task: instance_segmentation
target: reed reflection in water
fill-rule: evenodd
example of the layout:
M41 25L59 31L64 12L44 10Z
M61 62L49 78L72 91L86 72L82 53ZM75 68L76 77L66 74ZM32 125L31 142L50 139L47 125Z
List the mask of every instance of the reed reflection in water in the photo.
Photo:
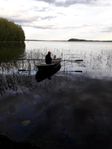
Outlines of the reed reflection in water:
M25 43L11 42L7 43L7 42L2 43L4 42L0 42L0 62L6 62L18 59L19 58L23 58L25 55Z

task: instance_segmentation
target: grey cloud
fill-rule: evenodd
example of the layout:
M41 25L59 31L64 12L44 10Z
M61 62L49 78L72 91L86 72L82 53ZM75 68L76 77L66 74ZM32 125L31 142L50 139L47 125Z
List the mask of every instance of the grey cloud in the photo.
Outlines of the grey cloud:
M57 17L55 16L46 16L44 17L40 17L41 20L48 20L55 19Z
M35 25L26 25L28 24L22 26L29 27L30 27L38 29L46 29L44 30L49 29L55 29L55 26L53 25L47 25L43 26Z
M8 18L8 19L13 21L18 24L25 26L29 26L29 25L34 23L35 21L44 20L42 21L47 20L48 20L48 21L56 18L56 16L48 16L50 15L46 16L34 16L26 18L22 17L24 16L18 15L17 16L13 16ZM47 28L45 27L41 27L44 28L42 29ZM40 25L39 28L41 28ZM49 28L51 27L47 27L48 28Z
M107 28L105 27L101 29L101 32L107 33L112 32L112 26L108 27Z
M88 25L74 26L68 26L64 27L58 26L58 27L54 25L47 25L43 26L35 25L27 25L27 27L32 27L38 29L63 29L61 30L65 29L63 30L70 29L78 29L83 28L88 26Z
M12 19L13 21L19 24L33 23L31 22L33 21L29 19L27 20L15 18L16 19Z
M69 26L59 28L61 29L79 29L83 28L90 27L90 25L83 24L84 25L73 26Z
M23 26L28 27L30 27L38 29L44 29L44 30L48 29L52 30L50 29L56 29L56 30L60 29L63 30L74 29L78 29L83 28L90 27L90 25L85 24L77 26L55 26L54 24L46 25L35 25L32 23L30 23L26 21L26 22L23 23Z
M47 3L57 5L55 6L60 6L67 7L71 5L78 4L90 4L95 2L98 0L67 0L63 1L59 0L61 1L57 0L59 1L55 0L35 0L38 1L42 1Z
M13 21L18 24L22 25L31 24L38 18L34 16L25 18L21 15L16 15L18 16L13 16L9 18L7 18Z
M32 8L33 11L44 12L48 11L50 9L47 7L43 7L41 8L35 7Z
M33 20L27 19L27 20L23 18L12 17L8 16L10 17L4 16L4 18L8 18L7 19L12 21L20 25L27 24L31 23L32 21Z

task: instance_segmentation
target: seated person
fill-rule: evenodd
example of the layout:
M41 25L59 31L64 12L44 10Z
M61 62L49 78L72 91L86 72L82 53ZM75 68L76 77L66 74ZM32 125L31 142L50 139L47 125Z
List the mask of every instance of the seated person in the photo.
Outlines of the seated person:
M51 64L52 62L51 54L50 50L46 56L45 55L45 60L46 64Z

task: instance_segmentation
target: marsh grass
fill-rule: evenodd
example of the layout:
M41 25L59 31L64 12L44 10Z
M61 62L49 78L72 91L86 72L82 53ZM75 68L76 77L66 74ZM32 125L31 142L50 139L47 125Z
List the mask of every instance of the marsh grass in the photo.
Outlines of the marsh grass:
M29 83L30 81L27 79L35 75L38 70L36 66L36 65L40 64L45 63L45 53L44 53L37 51L31 51L23 54L26 56L22 58L10 59L12 60L7 59L7 58L0 62L0 93L2 96L5 92L5 91L10 89L16 91L20 83L20 82L23 83L23 86ZM61 70L63 71L64 70L65 72L65 68L63 68L64 60L62 66ZM22 87L22 83L21 85Z
M19 82L24 82L27 84L26 82L31 82L27 80L29 76L30 77L35 76L37 69L36 65L43 63L44 63L45 56L47 52L47 49L42 49L44 50L38 49L30 49L29 51L25 52L23 47L23 51L19 50L22 51L18 53L18 50L15 49L10 47L12 51L12 53L9 48L10 53L9 55L10 59L6 56L5 59L2 57L3 55L8 55L8 53L6 54L6 49L0 51L5 51L0 54L2 58L0 63L0 77L1 75L0 82L1 82L0 86L1 90L0 88L1 95L9 88L16 90L17 90L18 86L19 86ZM59 53L58 49L56 49L55 48L54 53L58 53L58 54L62 60L61 63L61 68L60 72L62 72L66 75L68 75L72 73L80 75L81 71L83 76L85 75L88 76L93 75L93 77L98 74L98 75L101 74L99 77L104 74L104 76L107 75L112 75L109 73L111 70L111 62L110 64L111 54L110 56L106 53L103 52L99 54L100 53L96 53L96 57L94 57L94 53L88 53L86 56L83 52L82 56L83 54L82 58L84 58L82 62L75 62L77 56L77 60L79 55L67 53ZM108 71L107 72L105 67L108 67ZM13 55L10 57L11 52ZM23 56L22 57L19 55L23 54ZM104 71L104 67L105 69L105 74ZM16 57L14 56L15 54L16 56ZM1 49L3 48L2 46ZM3 58L4 60L2 61ZM89 56L89 60L88 58Z

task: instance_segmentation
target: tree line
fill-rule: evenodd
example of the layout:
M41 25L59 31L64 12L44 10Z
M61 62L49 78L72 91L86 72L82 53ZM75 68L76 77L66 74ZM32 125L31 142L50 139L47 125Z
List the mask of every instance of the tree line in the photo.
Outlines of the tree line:
M3 42L7 42L12 41L16 42L14 41L19 42L24 42L25 40L25 35L23 30L21 26L16 24L13 22L3 18L0 18L0 41Z

